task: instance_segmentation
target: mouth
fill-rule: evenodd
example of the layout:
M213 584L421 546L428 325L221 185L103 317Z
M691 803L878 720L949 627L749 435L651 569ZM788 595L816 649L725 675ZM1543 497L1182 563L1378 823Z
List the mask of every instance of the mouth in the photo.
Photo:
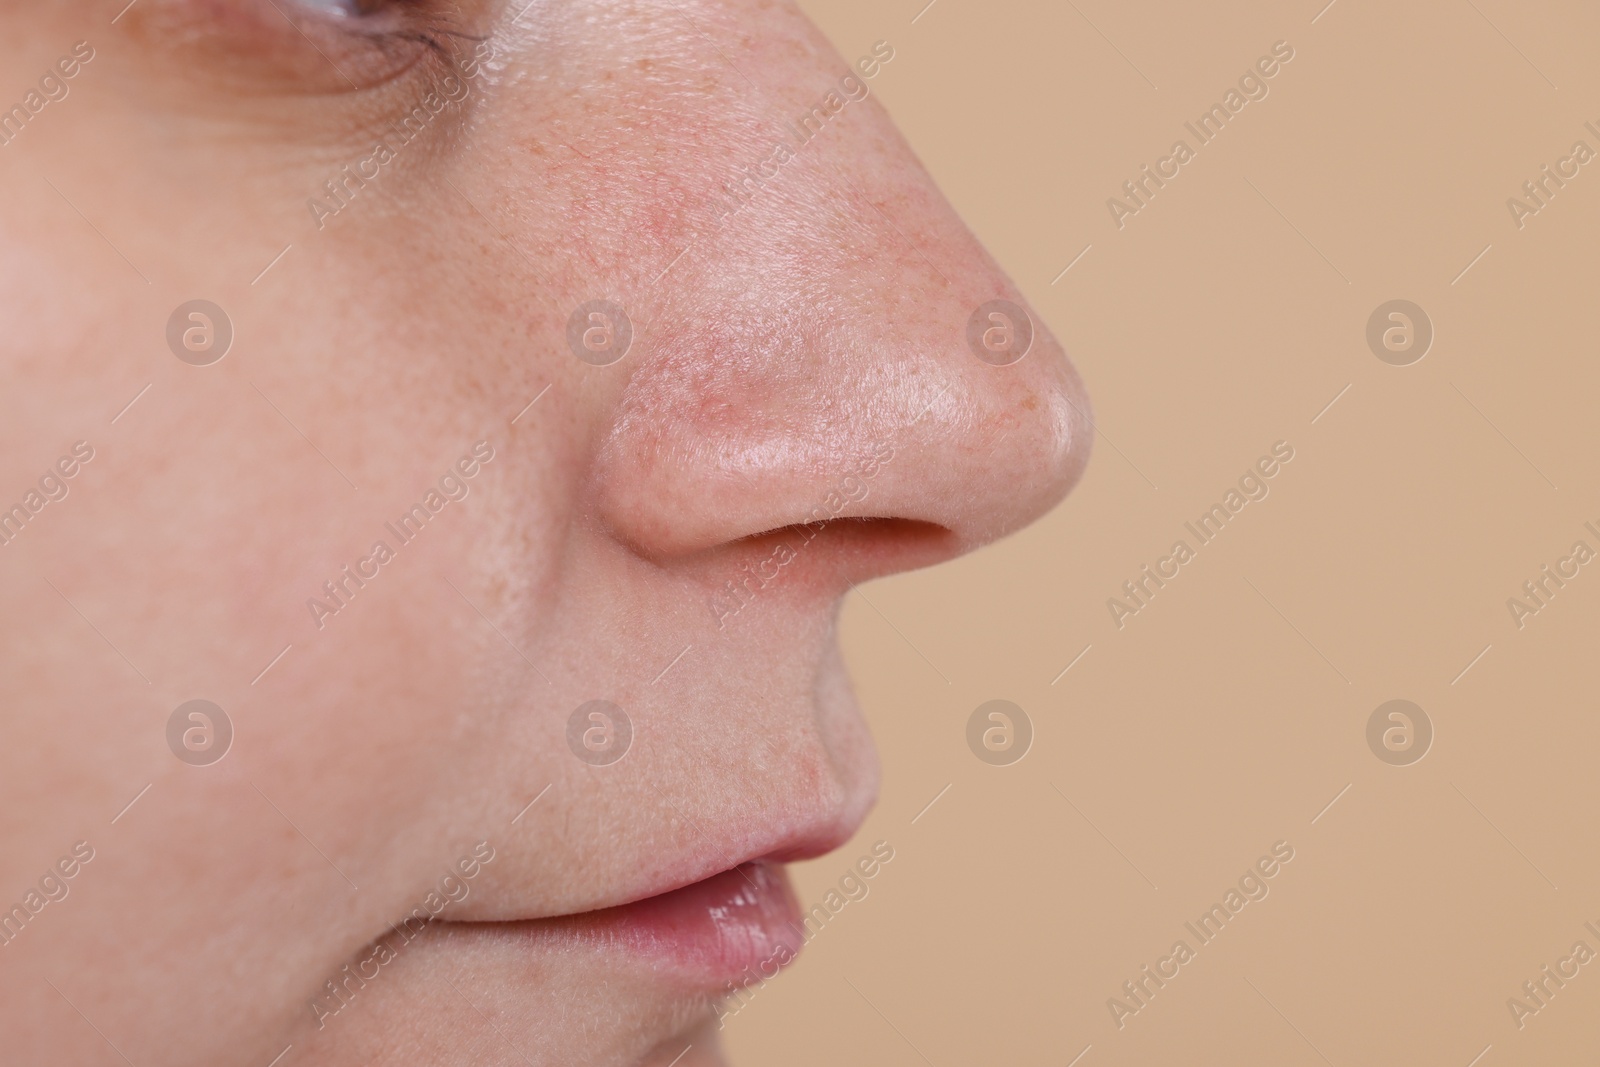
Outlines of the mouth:
M805 941L798 905L784 867L765 860L749 862L676 889L604 909L534 920L459 925L492 927L538 951L588 951L647 964L657 975L673 977L688 985L720 993L771 976L794 959Z

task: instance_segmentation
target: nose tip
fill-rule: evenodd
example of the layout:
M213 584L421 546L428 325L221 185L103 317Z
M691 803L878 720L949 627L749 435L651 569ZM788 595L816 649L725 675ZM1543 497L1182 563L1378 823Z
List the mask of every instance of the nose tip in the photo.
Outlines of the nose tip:
M940 297L938 313L897 326L892 335L819 337L808 358L777 344L754 360L700 361L695 374L687 356L671 357L630 383L625 415L600 455L602 502L610 528L649 557L679 557L787 527L861 518L900 520L950 531L953 550L964 551L988 543L1034 520L1059 502L1079 479L1089 456L1093 426L1083 385L1053 337L1035 318L1033 346L1018 362L996 367L976 357L962 341L967 315ZM748 339L712 347L752 352Z
M1045 324L1019 300L989 295L1010 290L998 272L984 269L961 285L971 295L957 298L937 282L887 286L872 301L880 306L822 318L813 308L794 306L789 324L775 328L758 325L771 314L771 292L760 309L737 303L690 322L656 324L656 356L633 375L623 399L624 414L599 455L601 502L611 529L648 556L678 557L783 528L853 518L891 519L949 531L955 551L973 549L1029 523L1059 502L1079 479L1089 456L1092 430L1089 402L1081 380ZM1004 323L986 326L1000 351L970 341L974 314L1004 299ZM1027 347L1003 350L1005 332L1032 334Z
M1034 520L1062 499L1082 474L1092 435L1088 398L1061 345L950 207L873 96L867 96L788 148L778 169L681 257L648 308L648 351L632 370L621 399L621 415L597 455L598 496L611 530L647 556L683 556L785 527L848 518L908 520L901 530L941 528L956 551L987 543ZM797 70L761 73L775 99L807 100L789 81L832 83L844 66L814 31L796 25L795 34L813 40ZM933 562L907 554L899 566Z
M1034 521L1060 502L1080 479L1090 456L1093 436L1092 411L1083 382L1048 327L1017 298L1001 298L983 301L965 317L963 344L939 365L946 382L923 417L914 421L903 434L908 462L884 487L879 501L895 501L897 513L951 529L963 551L986 544ZM963 310L953 305L948 316Z

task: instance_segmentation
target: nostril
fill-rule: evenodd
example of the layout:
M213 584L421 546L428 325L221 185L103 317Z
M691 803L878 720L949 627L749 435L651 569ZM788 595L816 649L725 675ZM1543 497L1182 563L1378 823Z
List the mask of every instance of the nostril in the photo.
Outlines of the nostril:
M894 563L896 569L929 564L905 562L908 557L928 557L928 563L940 561L959 553L959 538L951 529L937 523L900 517L899 516L843 516L811 523L796 523L742 538L730 543L729 548L752 546L758 549L788 545L797 556L813 553L827 556L829 561L881 559Z
M862 540L870 539L921 540L956 536L948 528L936 523L899 517L863 515L859 516L842 516L813 523L796 523L750 535L739 540L754 541L786 535L796 537L811 538L832 531L836 538Z
M797 597L808 601L838 596L855 584L893 573L928 566L953 558L962 551L961 540L952 530L932 522L895 517L851 516L810 524L792 524L733 540L680 561L681 569L704 586L720 629L753 604Z

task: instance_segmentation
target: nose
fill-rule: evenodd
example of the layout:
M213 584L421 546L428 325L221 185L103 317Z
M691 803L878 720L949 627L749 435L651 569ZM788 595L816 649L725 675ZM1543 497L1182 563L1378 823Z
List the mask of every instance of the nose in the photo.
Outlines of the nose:
M930 539L944 556L977 547L1028 523L1056 504L1079 478L1090 451L1092 417L1082 385L1057 340L950 207L879 105L872 82L893 77L892 44L880 42L874 63L845 62L795 13L791 47L774 51L805 59L744 64L750 109L707 135L719 164L704 170L686 200L685 250L652 291L637 363L620 398L620 414L598 454L596 488L602 516L615 535L648 557L677 558L782 528L845 519L880 519L879 528L933 536L887 538L919 547L905 554L925 563ZM877 553L879 572L906 564L891 551Z

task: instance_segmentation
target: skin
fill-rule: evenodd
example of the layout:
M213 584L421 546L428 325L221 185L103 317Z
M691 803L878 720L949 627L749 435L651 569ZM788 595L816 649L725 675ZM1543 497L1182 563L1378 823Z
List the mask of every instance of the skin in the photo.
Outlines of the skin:
M1042 322L1025 359L995 368L967 350L966 320L986 300L1025 301L946 204L872 96L848 104L738 211L720 193L852 70L790 2L635 0L519 3L413 0L364 15L398 28L448 20L438 49L394 39L376 47L353 20L282 0L142 0L111 24L126 0L0 1L1 107L85 40L95 55L0 153L1 504L9 508L81 440L95 454L0 552L0 841L0 907L18 901L81 840L95 855L0 953L0 1011L8 1064L178 1064L303 1063L617 1064L716 1064L714 994L629 956L522 943L499 923L581 913L666 891L752 860L812 857L849 841L877 792L877 760L836 650L836 608L852 583L946 560L1027 524L1065 496L1089 455L1088 401ZM485 840L494 851L461 899L321 1028L309 1001ZM466 93L320 226L309 202L475 48L490 45ZM175 359L163 331L174 307L200 296L225 308L236 337L225 359L201 368ZM636 333L626 357L603 368L576 359L566 341L572 309L596 297L624 306ZM223 707L235 731L227 756L203 768L175 759L165 733L173 708L198 697ZM565 737L572 710L599 697L626 709L635 737L623 761L599 768L576 758ZM494 455L408 545L385 530L480 441ZM395 556L335 613L317 619L307 602L383 539ZM735 615L717 595L783 545L795 558Z

